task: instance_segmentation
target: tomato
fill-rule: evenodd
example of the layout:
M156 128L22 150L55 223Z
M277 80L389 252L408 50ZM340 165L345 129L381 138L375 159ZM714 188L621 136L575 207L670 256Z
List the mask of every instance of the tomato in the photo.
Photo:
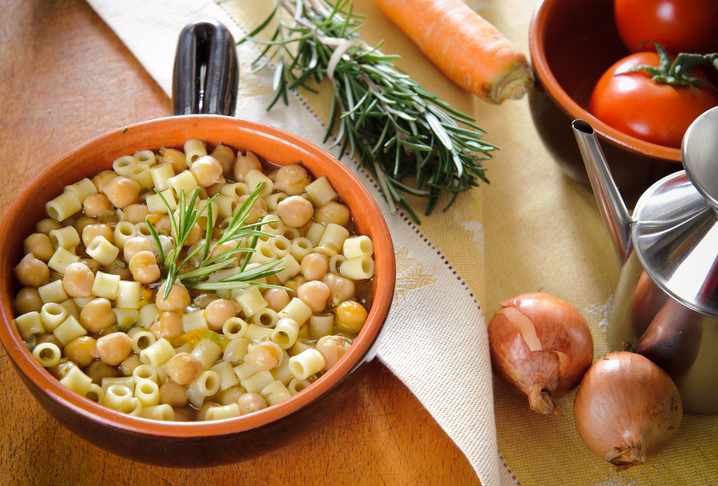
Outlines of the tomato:
M697 93L689 86L672 86L655 82L647 72L641 71L615 75L637 65L651 65L656 66L660 65L658 53L642 52L627 56L610 67L599 80L594 89L589 102L588 111L597 118L612 127L626 134L646 141L665 146L679 148L686 130L699 115L718 104L718 93L709 87L696 84ZM707 80L706 75L697 68L693 70L692 76Z
M631 52L646 51L656 51L652 44L648 43L639 48L640 44L645 41L653 41L663 46L669 53L676 54L683 52L688 53L701 53L718 52L718 0L614 0L615 20L621 39Z

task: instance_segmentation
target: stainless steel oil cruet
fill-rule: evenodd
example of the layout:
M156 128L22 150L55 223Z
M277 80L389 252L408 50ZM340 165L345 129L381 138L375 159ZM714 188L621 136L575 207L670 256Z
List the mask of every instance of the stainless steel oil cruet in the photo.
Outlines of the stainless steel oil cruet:
M718 414L718 107L706 112L693 122L683 139L682 154L684 169L657 182L642 195L630 215L613 180L592 127L586 121L574 120L573 128L603 219L621 268L608 319L607 339L611 351L628 350L643 354L668 372L679 389L685 412Z

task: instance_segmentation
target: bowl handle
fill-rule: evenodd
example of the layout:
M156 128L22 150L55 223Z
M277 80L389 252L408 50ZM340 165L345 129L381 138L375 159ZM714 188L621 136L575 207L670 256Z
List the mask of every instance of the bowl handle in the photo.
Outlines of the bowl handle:
M235 42L231 34L225 26L213 21L202 21L189 24L182 31L179 36L174 67L172 96L175 115L205 114L233 116L236 105L236 98L239 79Z

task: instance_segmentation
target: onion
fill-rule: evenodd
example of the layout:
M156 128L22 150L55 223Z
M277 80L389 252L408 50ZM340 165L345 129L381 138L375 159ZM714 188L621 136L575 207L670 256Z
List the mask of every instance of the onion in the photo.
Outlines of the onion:
M562 414L554 401L578 385L593 359L593 342L591 333L584 319L574 307L551 295L539 292L520 295L502 303L501 308L492 318L488 328L492 364L495 374L517 392L528 396L529 405L532 410L545 415L551 413Z
M590 450L616 466L618 471L624 470L634 465L642 464L659 453L676 436L682 417L682 404L677 388L667 373L644 356L625 351L609 354L598 360L584 376L574 401L574 419L579 436Z

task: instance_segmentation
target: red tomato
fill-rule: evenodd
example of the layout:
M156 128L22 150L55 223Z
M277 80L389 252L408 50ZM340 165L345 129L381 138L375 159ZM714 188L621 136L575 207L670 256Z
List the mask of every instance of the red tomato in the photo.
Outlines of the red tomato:
M632 54L617 62L604 73L595 87L589 102L588 111L597 118L612 127L626 134L646 141L665 146L679 148L686 130L699 115L718 104L718 93L709 87L697 85L698 95L688 86L672 86L654 82L649 74L643 71L614 75L637 65L660 65L657 53L647 52ZM704 73L694 68L692 75L706 80Z
M654 41L661 45L670 53L701 53L718 52L718 0L614 0L614 11L616 23L621 38L630 51L656 51L651 43L638 47L643 41Z

